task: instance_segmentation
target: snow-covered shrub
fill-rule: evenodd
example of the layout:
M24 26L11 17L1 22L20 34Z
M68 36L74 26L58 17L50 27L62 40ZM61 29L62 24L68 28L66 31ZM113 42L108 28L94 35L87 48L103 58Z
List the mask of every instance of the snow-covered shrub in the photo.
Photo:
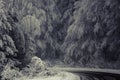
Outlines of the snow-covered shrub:
M20 73L18 69L12 69L9 64L5 66L1 75L2 77L2 79L0 80L16 80L17 78L21 78L23 76L22 73Z
M27 76L32 77L38 75L38 73L40 73L46 69L45 62L44 62L39 58L35 56L33 57L32 58L30 62L27 66L28 67L25 67L22 71L23 74Z

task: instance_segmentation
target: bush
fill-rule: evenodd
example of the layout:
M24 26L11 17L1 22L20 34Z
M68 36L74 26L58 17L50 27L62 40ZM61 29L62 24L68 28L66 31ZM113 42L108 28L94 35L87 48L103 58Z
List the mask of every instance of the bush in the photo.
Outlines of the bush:
M46 69L45 63L39 58L35 56L33 57L32 58L30 62L27 66L28 67L25 67L22 71L23 74L30 77L34 77L35 76L39 74L37 73L40 73Z
M0 80L16 80L17 78L21 78L23 75L19 72L20 71L16 69L12 69L10 65L8 63L4 68L1 75L2 77L2 79Z

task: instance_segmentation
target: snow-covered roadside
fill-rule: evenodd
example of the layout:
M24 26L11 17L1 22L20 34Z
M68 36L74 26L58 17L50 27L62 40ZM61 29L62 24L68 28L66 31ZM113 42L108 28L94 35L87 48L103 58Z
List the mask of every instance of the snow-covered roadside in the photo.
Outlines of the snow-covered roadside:
M24 79L24 80L80 80L79 76L71 73L68 73L68 72L59 72L59 73L53 76L40 76L40 77L36 77L32 79L28 79L28 78L27 79ZM20 80L20 79L19 80ZM22 79L23 80L23 79Z

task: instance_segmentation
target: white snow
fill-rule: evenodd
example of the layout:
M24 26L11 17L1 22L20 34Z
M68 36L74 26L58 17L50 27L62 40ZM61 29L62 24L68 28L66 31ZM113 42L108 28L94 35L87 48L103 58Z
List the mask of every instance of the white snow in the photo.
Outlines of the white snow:
M68 72L59 72L59 73L53 76L40 76L40 77L36 77L32 79L28 79L28 78L27 79L24 79L24 80L80 80L79 76L71 73L68 73ZM20 79L19 80L20 80ZM22 79L23 80L23 79Z

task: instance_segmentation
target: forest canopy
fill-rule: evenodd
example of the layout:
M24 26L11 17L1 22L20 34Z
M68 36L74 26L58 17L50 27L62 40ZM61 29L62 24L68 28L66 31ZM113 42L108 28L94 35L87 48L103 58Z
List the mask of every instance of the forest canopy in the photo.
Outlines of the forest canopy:
M9 79L11 77L15 75L14 74L18 74L19 77L25 73L28 75L32 72L34 73L38 70L38 66L41 68L40 71L43 69L44 70L43 66L45 66L43 59L44 60L48 60L55 61L56 59L68 65L73 66L101 68L111 68L118 69L120 64L120 36L119 38L120 32L120 1L118 0L82 0L0 0L0 75L8 75L10 73L10 77L4 76L0 76L3 80ZM7 71L12 71L7 74L6 73ZM33 72L31 68L35 68ZM11 75L11 72L15 72ZM37 63L41 65L37 65L36 66Z

